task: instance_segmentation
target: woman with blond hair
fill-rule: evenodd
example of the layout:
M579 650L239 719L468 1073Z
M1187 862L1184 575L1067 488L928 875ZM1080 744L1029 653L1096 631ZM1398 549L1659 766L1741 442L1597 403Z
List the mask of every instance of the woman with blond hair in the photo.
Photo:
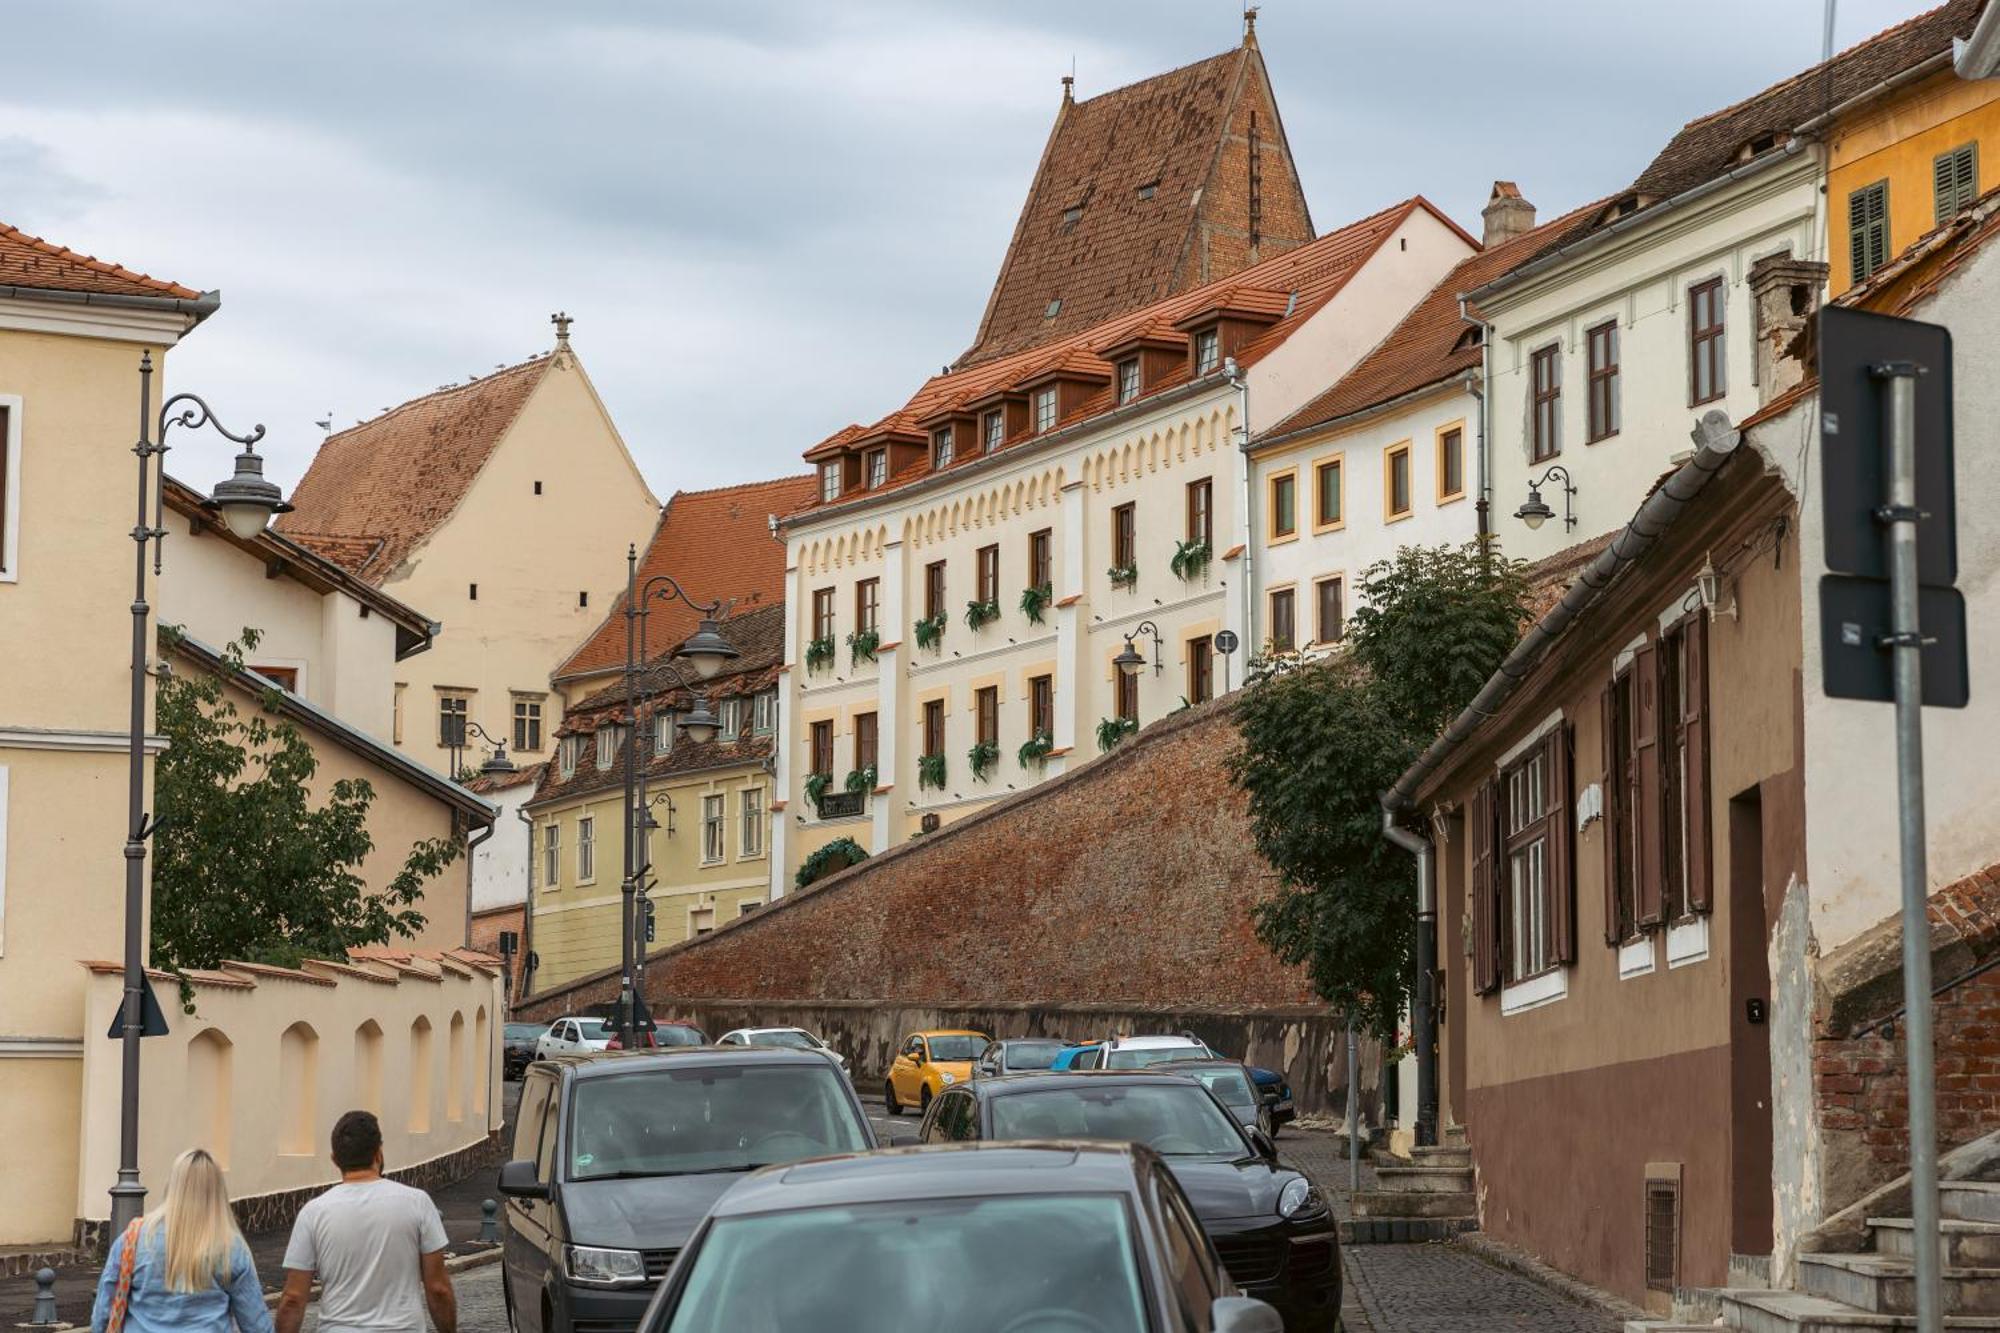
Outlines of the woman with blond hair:
M183 1152L173 1164L162 1204L131 1224L112 1244L100 1282L92 1319L92 1333L227 1333L232 1324L241 1333L271 1333L273 1327L251 1255L231 1212L222 1170L208 1152L198 1148Z

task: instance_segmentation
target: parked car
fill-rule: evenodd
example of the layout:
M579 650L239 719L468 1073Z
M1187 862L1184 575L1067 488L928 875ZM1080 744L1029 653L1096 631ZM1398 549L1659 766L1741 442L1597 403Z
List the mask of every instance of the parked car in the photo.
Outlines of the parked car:
M711 1329L872 1333L880 1329L936 1328L978 1333L1282 1333L1282 1319L1270 1306L1241 1294L1193 1219L1188 1197L1155 1153L1128 1144L972 1145L824 1159L756 1173L716 1202L645 1314L640 1333L684 1333Z
M986 1034L972 1030L935 1030L912 1033L904 1040L885 1080L885 1105L890 1116L900 1115L907 1105L926 1110L934 1096L945 1087L971 1079L971 1067L991 1042Z
M1181 1074L1143 1070L995 1077L951 1087L934 1101L918 1133L922 1143L1036 1140L1109 1140L1141 1143L1162 1157L1192 1201L1195 1212L1237 1286L1281 1309L1289 1329L1330 1328L1338 1314L1341 1283L1337 1225L1322 1194L1304 1174L1278 1161L1274 1142L1257 1130L1246 1130L1198 1081Z
M718 1044L733 1046L763 1046L816 1051L835 1062L844 1072L849 1068L846 1057L829 1046L816 1035L804 1029L795 1027L736 1028L718 1039Z
M650 1028L640 1028L632 1049L644 1049L709 1045L709 1041L702 1029L690 1023L655 1021ZM610 1030L610 1038L604 1049L615 1050L622 1049L622 1042L614 1030Z
M630 1333L657 1285L709 1207L731 1184L756 1168L823 1155L866 1151L876 1142L849 1082L818 1054L780 1049L705 1047L560 1056L531 1066L523 1082L510 1161L501 1170L498 1188L507 1202L502 1285L511 1328L518 1333Z
M973 1077L990 1077L1004 1074L1048 1071L1065 1048L1065 1042L1055 1038L1018 1038L996 1041L988 1045L974 1066Z
M540 1060L562 1055L605 1050L614 1036L605 1019L588 1017L569 1016L554 1021L537 1041L534 1059Z
M1248 1068L1239 1062L1222 1059L1170 1060L1151 1067L1156 1070L1187 1075L1202 1083L1244 1128L1270 1134L1269 1115Z
M1215 1050L1190 1032L1170 1035L1130 1036L1083 1043L1064 1051L1052 1067L1058 1070L1086 1070L1096 1068L1136 1068L1162 1060L1192 1058L1231 1060L1230 1056ZM1245 1062L1247 1068L1267 1113L1267 1130L1273 1137L1297 1115L1291 1088L1280 1072ZM1123 1048L1125 1053L1113 1059L1111 1048Z
M549 1024L512 1022L505 1024L503 1034L503 1077L510 1080L520 1077L529 1063L536 1059L539 1040L548 1029Z

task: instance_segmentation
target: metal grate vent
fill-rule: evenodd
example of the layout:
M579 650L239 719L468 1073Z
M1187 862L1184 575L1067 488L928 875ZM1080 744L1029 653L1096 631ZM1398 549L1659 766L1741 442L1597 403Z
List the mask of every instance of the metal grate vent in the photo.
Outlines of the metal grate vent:
M1678 1182L1651 1180L1646 1183L1645 1204L1645 1260L1647 1289L1671 1294L1677 1285L1679 1248L1680 1187Z

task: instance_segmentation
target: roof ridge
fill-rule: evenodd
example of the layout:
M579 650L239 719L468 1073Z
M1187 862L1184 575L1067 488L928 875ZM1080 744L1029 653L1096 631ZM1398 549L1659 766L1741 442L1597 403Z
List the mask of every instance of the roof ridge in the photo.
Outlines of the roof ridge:
M497 379L538 366L544 368L554 360L551 351L532 355L520 362L504 366L460 384L445 386L406 400L371 417L360 420L353 425L323 437L322 445L383 422L408 410L446 397L489 385Z
M1946 1L1856 41L1833 55L1787 77L1776 81L1756 92L1724 107L1689 120L1682 127L1683 131L1720 119L1761 100L1782 89L1796 85L1826 71L1859 52L1931 18L1950 6L1951 0Z
M1240 44L1235 47L1170 68L1097 93L1088 98L1074 99L1072 104L1077 107L1083 107L1107 97L1114 96L1148 84L1159 82L1198 68L1223 61L1233 56L1241 56L1248 48Z
M53 257L81 264L107 276L154 286L166 293L190 299L200 297L202 293L185 285L136 270L69 248L6 223L0 223L0 239L16 239Z
M703 489L674 491L666 503L670 505L674 500L684 498L704 498L737 491L744 491L782 485L807 483L813 480L812 472L801 472L780 477Z

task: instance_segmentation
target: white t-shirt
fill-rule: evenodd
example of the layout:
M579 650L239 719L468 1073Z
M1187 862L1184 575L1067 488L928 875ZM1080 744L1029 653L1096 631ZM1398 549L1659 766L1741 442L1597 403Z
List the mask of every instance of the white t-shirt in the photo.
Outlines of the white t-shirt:
M386 1179L339 1183L305 1205L297 1216L283 1261L284 1268L317 1273L321 1284L320 1333L426 1333L426 1314L420 1256L445 1249L447 1239L437 1207L426 1193Z

